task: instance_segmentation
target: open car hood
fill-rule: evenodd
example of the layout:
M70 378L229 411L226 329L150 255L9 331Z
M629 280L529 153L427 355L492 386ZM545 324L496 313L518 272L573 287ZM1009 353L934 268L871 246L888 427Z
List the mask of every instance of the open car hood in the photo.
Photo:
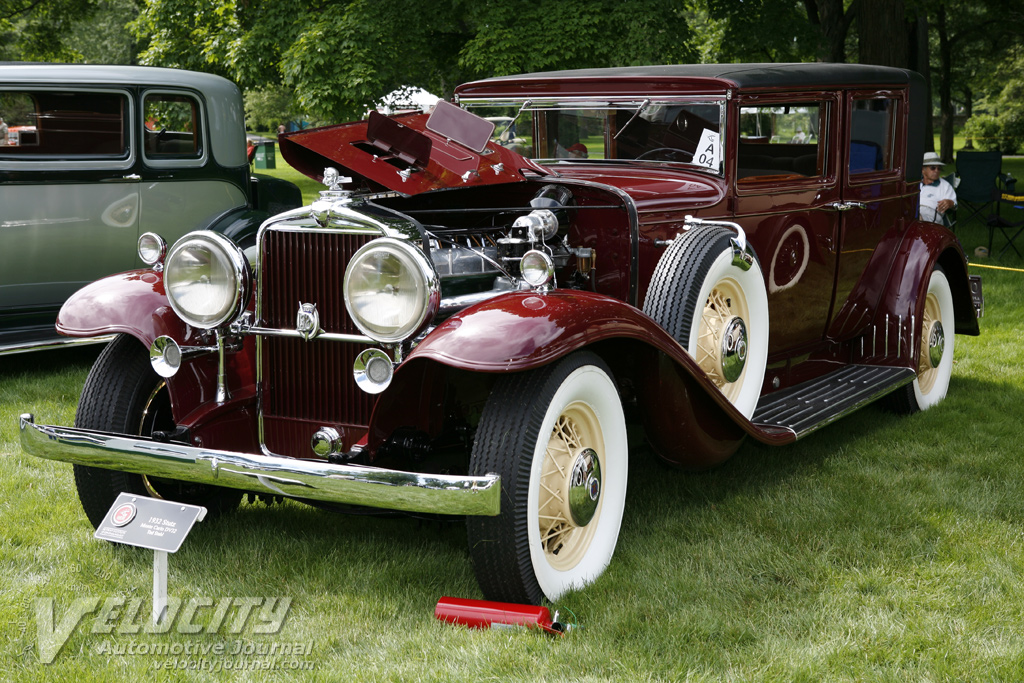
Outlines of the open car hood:
M549 170L522 156L489 140L494 125L449 103L439 102L434 114L408 114L389 117L372 111L368 120L293 132L279 136L280 153L292 167L310 177L322 180L325 167L338 167L342 174L351 176L357 187L361 184L371 191L391 190L407 195L415 195L434 190L471 186L493 185L525 181L524 172L539 175L551 175ZM461 144L443 133L454 127L460 128L458 138L468 141ZM467 126L474 129L471 136L460 134ZM455 124L446 127L446 115Z

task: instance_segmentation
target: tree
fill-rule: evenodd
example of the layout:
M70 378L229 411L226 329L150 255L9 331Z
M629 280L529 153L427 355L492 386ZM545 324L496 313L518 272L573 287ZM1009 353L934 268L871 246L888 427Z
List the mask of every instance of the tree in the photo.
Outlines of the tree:
M693 38L700 45L702 61L713 62L788 62L813 60L820 52L822 36L817 4L813 0L803 3L792 0L750 0L740 3L733 0L702 0L694 3L691 9L700 20L702 31ZM818 20L817 26L807 16L812 11Z
M76 21L87 17L95 10L95 0L0 0L0 60L23 61L77 61L81 55L69 44L68 38Z
M982 150L990 150L1013 154L1024 148L1024 75L1024 55L1017 54L1008 58L995 69L996 80L999 84L994 95L986 98L985 112L972 116L965 127L965 133L975 136Z
M276 132L278 125L302 117L295 104L293 91L282 84L259 89L248 90L244 94L244 104L247 127L256 130L264 130Z
M821 48L818 53L828 62L846 62L846 40L858 7L858 0L854 0L849 3L849 7L844 8L843 0L804 0L807 19L811 26L816 28L820 35Z
M857 16L859 57L860 63L909 68L910 57L904 0L860 0L860 10Z
M127 26L138 16L140 8L137 0L96 0L95 9L90 15L75 22L68 41L78 55L77 61L94 64L134 64L141 47Z
M400 86L419 86L448 98L458 83L480 77L547 69L688 61L696 56L687 45L690 34L683 0L635 0L629 4L611 0L537 0L511 3L505 0L438 0L429 4L412 4L405 0L295 0L286 4L273 0L146 0L134 30L151 41L139 60L144 63L212 71L230 77L245 89L258 89L283 83L294 90L297 106L317 119L340 120L362 116L369 105Z
M940 157L950 160L953 155L954 113L953 92L958 88L954 81L954 73L965 78L958 87L961 92L969 91L973 102L973 83L977 73L970 69L953 67L979 56L971 51L978 45L984 45L988 55L996 56L997 62L1010 51L1015 49L1024 32L1024 13L1017 4L1006 0L989 0L985 3L978 3L967 0L937 0L927 6L931 23L935 26L938 40L937 45L940 122Z

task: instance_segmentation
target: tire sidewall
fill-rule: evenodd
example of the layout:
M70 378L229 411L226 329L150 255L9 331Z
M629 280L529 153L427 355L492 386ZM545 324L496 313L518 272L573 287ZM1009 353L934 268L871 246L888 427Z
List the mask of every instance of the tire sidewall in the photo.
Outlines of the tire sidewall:
M740 392L732 402L739 412L749 419L753 414L759 400L767 362L769 321L767 295L761 270L756 258L747 271L733 265L732 249L726 249L715 257L708 270L696 300L699 310L693 310L693 320L685 348L692 357L697 358L697 343L700 333L700 318L703 313L703 306L716 285L723 280L731 280L747 299L748 319L744 320L748 336L748 352L743 372L736 381L741 383Z
M590 583L606 569L615 551L624 510L628 467L627 445L624 415L615 384L602 369L593 365L585 365L572 371L561 383L549 402L538 432L532 457L526 507L528 543L531 560L539 587L548 600L556 600L567 591ZM546 457L546 447L556 421L566 407L578 401L587 404L597 417L604 442L599 457L602 469L602 491L597 515L591 523L598 524L590 544L580 561L573 567L564 571L556 569L549 564L540 539L539 511L540 483Z

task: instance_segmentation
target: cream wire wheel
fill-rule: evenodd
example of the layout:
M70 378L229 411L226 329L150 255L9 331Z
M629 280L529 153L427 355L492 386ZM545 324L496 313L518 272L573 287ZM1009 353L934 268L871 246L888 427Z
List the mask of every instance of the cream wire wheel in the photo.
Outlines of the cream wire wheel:
M705 303L698 328L693 355L701 367L731 402L735 403L742 390L748 349L748 344L745 321L750 319L751 312L744 292L739 284L730 277L715 283Z
M733 264L732 240L736 234L725 228L695 227L675 238L656 266L644 304L644 311L676 339L694 359L709 378L747 419L752 416L759 400L767 362L769 323L766 285L757 258L747 271Z
M545 450L537 490L537 509L539 541L547 562L554 568L563 571L571 569L576 566L585 554L599 525L604 445L598 418L589 404L581 401L566 407L556 421Z
M502 510L498 517L472 517L467 520L470 547L478 582L488 600L539 603L542 599L556 600L567 591L587 586L603 573L614 553L624 510L628 465L625 420L617 388L605 363L592 352L577 352L551 365L502 377L493 389L482 414L471 456L470 473L498 473L502 481Z
M896 412L910 414L933 407L944 398L947 392L952 372L955 338L955 319L952 293L947 277L940 267L936 266L929 278L928 285L921 310L920 335L915 368L917 375L913 383L892 393L889 404Z
M929 292L926 298L922 320L922 329L917 374L917 379L920 392L926 395L934 390L936 383L939 379L941 363L945 354L945 331L941 321L942 317L940 305L937 297L933 292Z

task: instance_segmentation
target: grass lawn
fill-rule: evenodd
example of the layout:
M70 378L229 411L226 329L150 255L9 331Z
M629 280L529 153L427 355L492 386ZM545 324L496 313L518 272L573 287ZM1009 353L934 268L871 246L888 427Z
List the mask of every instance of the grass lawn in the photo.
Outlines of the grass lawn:
M860 681L1021 680L1024 675L1024 464L1020 446L1024 409L1024 327L1024 262L1010 257L976 262L971 271L984 276L987 309L980 337L957 337L954 372L947 400L928 412L904 419L871 406L790 447L772 448L749 441L723 467L697 475L668 468L642 446L631 452L630 493L617 554L606 574L590 589L566 596L557 606L582 628L558 639L535 632L471 631L438 623L431 614L440 596L481 597L474 581L462 523L333 515L294 503L249 503L232 516L200 523L169 564L169 595L206 606L163 634L133 633L151 609L152 552L95 541L75 494L71 466L27 456L18 448L17 415L32 411L40 422L72 424L79 391L98 350L85 348L0 358L0 681L202 680L657 681L695 680ZM287 619L277 633L261 633L258 615L240 621L245 598L291 598ZM52 664L40 664L40 624L46 625L45 598L52 598L54 628L68 627L69 639ZM142 604L142 616L88 613L78 625L66 619L76 598L109 600L109 606ZM958 229L967 251L988 241L985 227L977 223ZM229 604L228 621L244 623L239 634L217 623L214 605ZM197 649L242 646L242 656L202 656ZM194 666L239 664L260 670L196 671ZM295 644L309 652L280 654ZM167 661L189 668L167 671Z
M297 185L302 193L304 205L310 205L319 195L319 191L326 189L324 185L295 170L286 163L275 143L275 169L254 169L254 173L267 175L289 181Z

